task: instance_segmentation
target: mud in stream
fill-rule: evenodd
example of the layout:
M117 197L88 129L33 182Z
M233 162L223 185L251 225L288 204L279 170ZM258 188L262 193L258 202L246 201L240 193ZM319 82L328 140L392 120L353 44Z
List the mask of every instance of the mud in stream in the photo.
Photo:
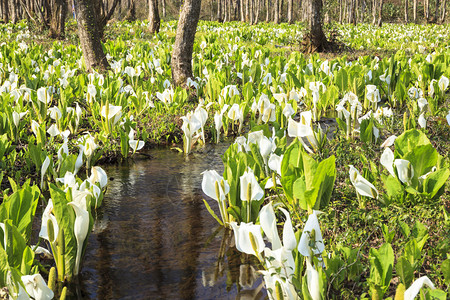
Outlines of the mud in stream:
M221 174L223 168L220 156L226 149L228 145L207 145L202 153L196 153L185 160L184 155L166 150L153 150L149 153L155 158L150 160L135 160L132 164L121 166L112 166L105 168L110 180L102 207L98 210L96 223L89 239L81 276L81 284L77 298L86 299L261 299L266 297L261 277L256 274L252 265L248 264L249 258L240 255L234 247L234 238L231 233L225 234L205 208L202 199L207 199L210 205L218 212L215 201L206 197L201 190L202 171L215 168Z

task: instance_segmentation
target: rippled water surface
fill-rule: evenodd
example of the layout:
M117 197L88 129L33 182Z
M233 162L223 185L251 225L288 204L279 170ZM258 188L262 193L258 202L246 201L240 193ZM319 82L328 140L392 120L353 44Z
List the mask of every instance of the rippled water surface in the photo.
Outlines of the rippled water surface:
M181 154L164 149L149 152L154 159L138 160L128 165L106 167L106 171L111 180L102 206L98 212L94 232L90 235L82 273L81 288L77 295L84 299L259 299L265 296L261 279L256 277L248 258L240 255L230 244L234 244L234 237L224 232L206 210L202 199L207 197L201 191L201 174L204 170L215 169L221 174L223 168L220 156L227 149L226 145L219 146L207 146L202 153L197 153L186 159ZM216 201L207 199L211 206L216 208Z

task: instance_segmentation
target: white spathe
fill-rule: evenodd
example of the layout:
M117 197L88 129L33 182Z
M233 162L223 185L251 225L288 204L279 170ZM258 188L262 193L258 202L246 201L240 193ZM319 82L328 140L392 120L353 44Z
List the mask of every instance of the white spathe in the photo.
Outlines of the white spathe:
M259 256L259 255L263 250L265 246L262 236L261 231L261 226L250 223L241 222L238 226L236 222L231 222L230 224L234 232L236 248L241 252L251 255Z
M260 186L253 172L249 167L240 178L240 197L242 201L246 201L259 200L264 196L264 191ZM249 186L251 190L251 195L247 195L247 191L248 191Z
M303 230L298 246L298 251L304 256L310 256L311 254L316 255L320 255L325 249L318 219L317 217L318 211L314 210L312 214L310 214ZM311 247L312 243L314 245L312 249ZM310 239L314 236L314 240Z
M409 288L404 292L404 300L414 300L417 295L422 287L426 285L432 289L436 289L434 285L427 276L422 276L413 282Z
M207 170L202 173L203 177L202 184L202 189L205 194L209 197L217 201L221 201L225 200L225 196L229 193L230 188L228 182L214 170ZM218 185L218 192L216 189L216 182ZM219 194L218 196L217 191ZM223 181L223 186L222 184Z

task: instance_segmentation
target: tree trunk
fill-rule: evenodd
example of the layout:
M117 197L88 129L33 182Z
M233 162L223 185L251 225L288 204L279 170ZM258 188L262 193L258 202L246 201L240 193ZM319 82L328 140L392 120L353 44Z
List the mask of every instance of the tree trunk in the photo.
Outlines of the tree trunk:
M343 0L339 0L339 23L342 24L343 22Z
M161 0L162 11L162 15L164 19L166 16L166 2L165 0ZM212 0L211 0L211 4L212 2Z
M199 20L201 5L201 0L185 0L182 10L180 14L172 56L172 60L171 64L172 70L172 77L175 85L186 86L187 79L192 77L192 57L193 47L197 25Z
M382 25L382 12L383 8L384 0L379 0L379 3L378 18L377 24L380 28Z
M1 5L2 13L2 18L5 24L8 23L9 23L9 15L8 0L2 0L2 7Z
M135 0L131 0L130 4L129 5L129 10L127 15L125 19L131 22L136 20L136 9Z
M101 35L97 24L96 16L94 13L94 8L95 2L100 0L78 0L76 3L75 8L77 20L79 38L87 71L90 72L96 69L101 72L103 72L110 67L103 51L101 41Z
M427 24L429 21L429 0L424 0L424 17Z
M60 39L64 39L65 33L65 21L67 13L68 8L67 6L67 2L64 0L56 0L52 2L52 10L50 26L50 37L53 38Z
M288 23L291 24L293 23L293 0L288 0Z
M446 1L448 0L443 0L442 5L442 13L440 19L440 23L444 23L446 15L446 4L447 6Z
M328 42L327 41L322 28L322 21L321 17L322 7L322 0L310 0L308 9L309 17L310 15L308 25L311 48L308 52L320 52L324 50Z
M439 22L439 9L440 1L438 0L436 0L435 12L433 20L434 24L435 23Z
M223 21L222 18L222 0L217 0L217 20L218 22L222 22Z
M405 0L404 9L404 18L406 25L409 21L408 14L408 0Z
M270 20L270 5L269 0L267 0L265 1L266 15L265 21L267 24Z
M274 19L273 19L275 24L278 24L279 22L279 1L281 0L275 0L274 7Z
M256 0L255 6L256 4L256 10L254 20L254 24L257 24L259 20L259 15L261 7L261 1L263 0Z
M372 24L374 27L376 23L377 7L377 0L373 0L372 15L373 19L372 20ZM418 0L414 0L416 1Z
M417 23L417 8L418 0L414 0L413 3L413 22L416 23Z
M160 29L160 19L158 7L158 0L148 0L149 6L149 14L148 18L149 22L149 29L152 34L158 33Z

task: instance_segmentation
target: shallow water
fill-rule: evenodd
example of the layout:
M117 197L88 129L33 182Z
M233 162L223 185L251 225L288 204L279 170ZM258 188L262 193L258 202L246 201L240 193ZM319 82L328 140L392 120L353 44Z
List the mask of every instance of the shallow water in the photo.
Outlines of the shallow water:
M247 264L250 258L241 255L230 245L234 244L234 237L219 227L217 222L209 215L201 199L206 198L201 189L202 171L215 168L221 174L223 166L220 157L226 149L227 145L214 146L208 144L201 153L195 153L186 160L182 154L166 150L154 150L148 153L155 158L150 160L136 160L132 164L124 166L113 166L105 168L110 180L103 204L99 210L93 232L89 238L81 276L81 287L76 298L89 299L260 299L265 297L262 280L255 275L251 264ZM208 199L209 204L217 211L215 200Z

